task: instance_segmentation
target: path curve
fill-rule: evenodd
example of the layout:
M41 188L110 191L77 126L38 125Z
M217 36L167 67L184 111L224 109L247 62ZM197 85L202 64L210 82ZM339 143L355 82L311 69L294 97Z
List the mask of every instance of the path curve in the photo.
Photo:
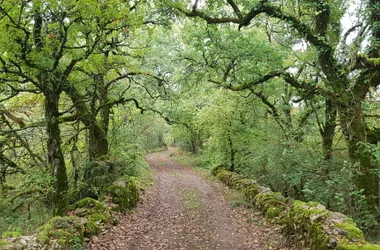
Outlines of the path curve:
M272 227L266 224L260 215L242 207L235 208L228 202L223 194L228 189L219 183L211 183L207 181L198 173L190 168L183 167L169 158L172 150L167 151L154 153L147 156L147 161L155 172L154 185L146 190L142 197L142 201L132 213L121 216L119 225L113 227L100 236L92 238L85 249L92 250L162 250L166 249L181 250L194 250L199 249L206 250L291 249L287 245L286 240Z

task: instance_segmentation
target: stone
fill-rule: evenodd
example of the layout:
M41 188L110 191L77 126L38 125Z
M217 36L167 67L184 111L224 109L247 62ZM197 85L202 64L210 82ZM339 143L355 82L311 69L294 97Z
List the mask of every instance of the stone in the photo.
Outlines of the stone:
M27 241L25 239L21 238L19 241L19 244L24 247L28 245Z
M330 249L335 249L336 245L337 247L337 242L335 238L331 238L328 243L327 247Z
M17 250L23 250L24 248L25 247L20 244L15 244L14 249Z

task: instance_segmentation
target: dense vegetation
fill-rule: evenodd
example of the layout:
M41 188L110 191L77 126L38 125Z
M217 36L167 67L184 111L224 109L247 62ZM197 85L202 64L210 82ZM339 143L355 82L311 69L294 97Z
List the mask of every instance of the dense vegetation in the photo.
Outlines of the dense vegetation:
M343 212L352 217L370 235L375 235L379 228L380 127L378 122L380 71L380 0L354 1L300 0L258 1L230 0L197 1L163 1L31 0L9 0L0 2L0 97L0 204L1 232L18 231L24 223L23 233L33 230L53 215L64 215L69 205L86 196L97 196L100 186L92 180L91 176L106 176L105 181L113 180L112 171L105 173L98 161L121 164L123 174L137 176L144 166L142 154L167 144L174 144L199 156L199 166L209 167L223 165L234 171L257 179L263 184L290 197L307 201L317 200L332 210Z

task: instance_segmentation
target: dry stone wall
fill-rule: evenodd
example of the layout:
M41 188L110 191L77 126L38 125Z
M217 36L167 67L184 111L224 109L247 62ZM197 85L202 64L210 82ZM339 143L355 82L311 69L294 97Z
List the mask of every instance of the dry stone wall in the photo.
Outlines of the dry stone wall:
M221 166L213 168L212 172L217 178L230 187L241 191L244 195L247 201L259 209L265 216L269 220L283 226L285 233L293 238L298 249L324 250L334 249L341 250L380 250L380 246L371 244L365 241L363 233L355 224L352 219L340 213L329 211L324 206L317 202L306 202L285 198L281 193L273 192L270 189L260 186L256 181L228 171Z

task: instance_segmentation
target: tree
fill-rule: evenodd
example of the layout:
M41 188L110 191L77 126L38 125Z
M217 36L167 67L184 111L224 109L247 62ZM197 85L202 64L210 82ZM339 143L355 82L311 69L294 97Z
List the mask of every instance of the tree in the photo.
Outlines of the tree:
M266 15L269 21L275 19L280 20L283 26L291 30L293 35L299 38L298 43L305 44L308 51L314 51L315 68L321 70L322 83L316 85L314 79L297 80L292 73L286 70L269 69L266 73L255 79L241 84L235 88L241 89L250 88L256 85L264 83L276 77L281 77L292 86L298 89L311 92L324 97L335 106L338 112L341 126L345 136L351 161L360 165L360 174L356 178L356 185L359 190L363 189L369 204L374 209L378 204L379 198L378 177L374 172L375 166L371 164L371 156L365 149L364 144L368 142L377 142L380 138L371 133L365 122L362 106L368 95L380 85L379 60L379 34L378 15L379 1L374 0L366 1L366 5L361 15L364 23L356 23L344 33L340 23L344 13L340 7L346 7L342 1L334 2L320 0L312 2L308 1L286 1L286 5L281 2L272 3L266 0L253 3L229 1L225 4L218 1L207 3L205 7L198 7L198 0L190 10L177 3L175 7L178 11L189 17L198 17L212 25L230 23L238 25L239 30L248 27L253 23L259 24L259 16ZM354 50L349 52L346 38L356 30L358 29L352 45ZM365 37L370 37L370 43L364 53L360 48ZM365 10L370 10L367 20L363 14ZM350 53L350 60L343 57L344 53ZM225 78L223 80L223 84L228 85ZM292 12L295 8L299 11Z
M1 14L0 29L9 34L0 38L0 47L3 52L0 56L1 81L19 92L27 91L43 93L45 99L44 104L47 139L47 159L52 174L55 178L55 191L52 196L54 209L54 214L62 215L67 205L66 193L68 189L68 180L64 158L61 147L62 140L59 126L61 113L59 109L59 103L62 92L70 86L69 79L76 65L90 56L118 23L124 4L118 1L113 2L113 4L93 3L86 1L65 1L61 3L54 1L35 1L31 3L22 1L7 1L1 5L0 10Z

